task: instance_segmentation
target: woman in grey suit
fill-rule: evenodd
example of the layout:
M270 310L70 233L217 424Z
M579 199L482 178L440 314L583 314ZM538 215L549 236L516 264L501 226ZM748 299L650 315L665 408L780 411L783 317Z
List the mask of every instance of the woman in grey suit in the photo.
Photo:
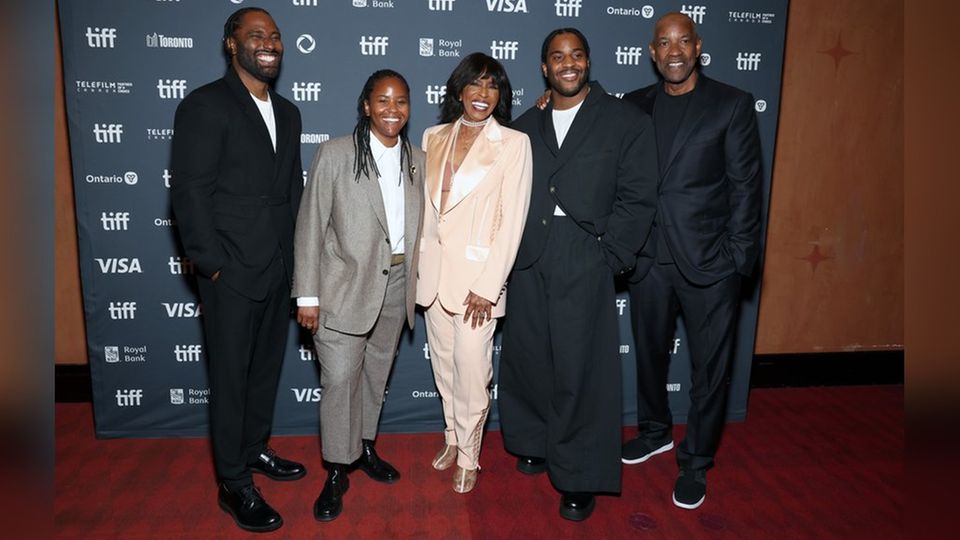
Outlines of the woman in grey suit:
M410 110L409 88L403 77L393 70L379 70L369 77L358 99L358 122L353 135L332 139L320 146L312 163L296 225L292 296L297 297L299 323L312 333L320 365L323 396L320 405L322 453L329 476L313 508L316 520L333 521L342 512L342 498L349 486L347 474L355 465L376 481L391 483L399 479L399 472L375 453L374 446L385 388L404 321L413 326L418 245L422 215L424 152L410 145L405 132Z

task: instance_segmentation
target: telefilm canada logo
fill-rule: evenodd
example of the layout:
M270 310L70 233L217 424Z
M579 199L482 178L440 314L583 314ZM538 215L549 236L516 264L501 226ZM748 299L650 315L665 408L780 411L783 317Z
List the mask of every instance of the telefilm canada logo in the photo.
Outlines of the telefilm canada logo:
M121 95L126 95L132 92L134 86L133 82L125 81L82 80L75 80L77 93L101 93Z
M764 24L773 24L776 14L771 12L759 12L737 11L728 11L728 22L739 23Z
M150 141L168 140L172 140L174 133L174 128L146 128L146 139Z

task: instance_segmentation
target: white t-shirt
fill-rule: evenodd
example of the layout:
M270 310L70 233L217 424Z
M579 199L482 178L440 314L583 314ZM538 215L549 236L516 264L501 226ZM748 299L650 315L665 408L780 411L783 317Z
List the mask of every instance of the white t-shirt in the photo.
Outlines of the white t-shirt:
M276 127L276 123L271 99L268 92L267 97L265 101L258 98L251 93L251 95L259 110L268 130L275 153L276 151L277 138Z
M552 116L558 147L562 147L563 142L575 118L583 103L583 100L575 106L565 110L559 110L553 109ZM553 214L556 216L564 216L566 215L559 206L555 206Z

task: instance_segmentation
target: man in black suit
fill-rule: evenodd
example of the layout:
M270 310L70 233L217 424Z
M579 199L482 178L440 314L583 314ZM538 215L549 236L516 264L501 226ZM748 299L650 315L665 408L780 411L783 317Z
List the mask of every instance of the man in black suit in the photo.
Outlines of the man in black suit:
M171 197L185 251L198 269L198 286L203 308L203 324L209 363L211 440L219 485L218 502L243 530L268 531L281 527L282 517L266 503L252 481L251 472L262 473L275 480L296 480L307 473L301 464L282 459L267 446L291 313L290 295L295 217L303 187L299 137L302 126L299 111L293 104L269 89L280 68L283 48L278 29L269 14L260 8L242 8L230 16L224 27L223 43L230 63L225 76L190 93L177 108L172 153Z
M621 470L621 370L613 277L632 269L655 213L657 171L654 135L649 115L607 94L598 82L589 82L589 44L577 29L565 28L549 33L542 46L542 71L554 95L551 106L542 111L533 107L511 125L529 136L533 153L533 185L529 212L508 290L500 369L500 417L506 449L519 456L518 469L529 474L546 471L561 495L560 516L577 521L588 518L595 505L594 493L620 492Z
M760 251L760 213L761 166L760 147L752 95L699 74L696 68L702 44L692 19L680 13L668 13L657 22L649 51L663 81L625 95L624 100L635 104L653 117L657 141L660 172L656 220L630 280L631 307L637 352L639 436L623 445L623 462L631 465L672 449L672 418L666 390L669 362L668 345L673 337L678 313L682 314L687 332L692 368L691 404L685 439L676 450L680 471L672 498L677 507L695 509L705 500L707 468L711 467L725 419L729 364L733 349L742 278L750 276Z

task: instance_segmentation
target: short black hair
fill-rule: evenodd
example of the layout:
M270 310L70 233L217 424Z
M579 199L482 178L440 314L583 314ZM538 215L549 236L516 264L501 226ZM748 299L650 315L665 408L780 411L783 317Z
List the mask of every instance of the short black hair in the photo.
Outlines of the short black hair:
M493 115L500 124L507 124L511 121L512 88L504 67L499 61L481 52L476 52L468 55L460 62L451 74L446 84L446 91L440 105L440 123L448 123L454 121L463 114L463 105L460 101L460 96L464 88L469 84L479 79L490 77L499 90L499 100Z
M541 52L541 62L545 64L547 60L547 56L550 43L557 35L569 33L575 35L581 41L588 60L590 57L590 49L589 44L585 36L578 29L571 27L565 27L556 29L549 33L543 42Z
M250 12L261 12L272 18L269 12L262 8L256 7L245 7L237 10L230 15L224 24L222 40L223 46L229 57L230 55L226 45L227 39L232 36L239 27L242 19L244 15Z

